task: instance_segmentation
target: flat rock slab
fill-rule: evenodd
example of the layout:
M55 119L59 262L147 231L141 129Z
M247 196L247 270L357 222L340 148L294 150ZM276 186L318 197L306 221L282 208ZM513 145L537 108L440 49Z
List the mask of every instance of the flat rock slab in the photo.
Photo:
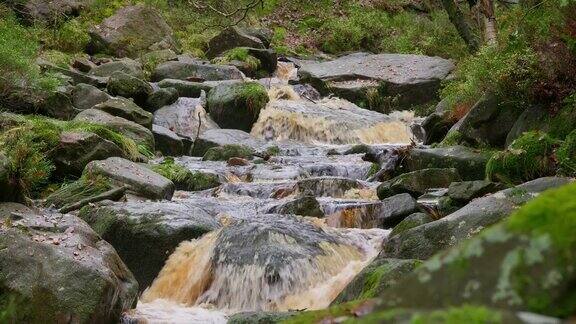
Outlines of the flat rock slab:
M91 176L96 175L101 175L111 179L116 182L123 185L127 185L131 191L142 197L158 200L166 199L170 200L175 190L175 186L173 182L156 173L145 167L133 162L118 157L114 157L100 161L93 161L86 166L85 173Z
M455 67L451 61L437 57L431 57L419 55L403 54L380 54L374 55L366 53L356 53L326 62L320 62L302 61L299 74L305 81L309 81L320 90L326 94L332 91L337 93L343 97L355 101L367 99L366 95L362 96L357 93L378 88L381 95L394 97L398 96L398 106L408 106L426 103L437 98L437 92L440 86L440 82L445 79Z

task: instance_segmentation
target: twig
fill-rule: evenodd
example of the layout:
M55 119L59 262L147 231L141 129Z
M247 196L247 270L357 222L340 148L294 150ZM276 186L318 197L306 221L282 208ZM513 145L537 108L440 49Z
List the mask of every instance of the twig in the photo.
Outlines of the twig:
M198 112L198 127L195 139L194 140L189 154L193 154L191 153L194 152L196 144L200 134L202 120L201 119L201 114L202 113Z

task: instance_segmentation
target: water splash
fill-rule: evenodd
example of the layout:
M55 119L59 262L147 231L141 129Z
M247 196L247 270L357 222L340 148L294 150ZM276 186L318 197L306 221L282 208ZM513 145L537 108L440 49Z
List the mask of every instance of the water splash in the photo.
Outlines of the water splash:
M327 307L331 302L353 277L376 256L387 232L381 229L358 231L347 229L339 230L328 228L320 228L309 223L300 228L281 228L285 226L293 226L294 221L280 220L281 225L263 224L255 225L251 222L241 231L223 229L209 234L198 240L182 243L170 257L166 265L150 288L146 290L142 298L144 310L158 300L167 300L174 304L198 307L209 305L227 313L262 310L267 311L285 311L297 309L319 309ZM249 250L255 246L253 242L237 242L237 238L246 236L243 230L247 230L262 249L253 251L252 260L239 257L247 247L233 245L249 244Z

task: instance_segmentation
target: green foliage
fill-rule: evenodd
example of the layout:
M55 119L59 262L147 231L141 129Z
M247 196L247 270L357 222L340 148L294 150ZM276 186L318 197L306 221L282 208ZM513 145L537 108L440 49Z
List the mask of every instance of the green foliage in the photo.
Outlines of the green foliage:
M221 184L217 175L213 174L198 172L194 172L187 169L182 166L175 163L173 158L165 158L160 164L152 165L151 169L157 173L165 177L173 182L178 190L195 191L200 191L216 187Z
M250 82L242 84L244 85L239 88L237 96L238 100L246 103L246 107L256 114L259 114L261 108L267 104L269 100L268 94L265 87L260 84L256 82ZM253 119L256 120L257 118Z
M559 168L559 173L572 177L576 176L576 130L568 135L562 145L558 149L556 153L556 158L558 162Z
M67 53L79 53L84 51L90 40L90 37L88 31L89 27L89 23L85 21L81 21L79 17L65 22L57 27L49 28L45 28L38 26L32 30L38 39L41 40L45 48L59 51Z
M0 19L0 70L3 74L0 78L0 96L5 96L20 92L26 93L30 97L46 91L54 90L58 83L57 79L42 75L39 66L35 63L38 53L39 45L27 31L27 30L19 25L15 18L10 16Z
M213 63L218 64L228 64L233 61L239 61L244 63L246 69L248 69L251 71L256 71L260 68L261 64L260 60L250 54L248 48L236 48L225 52L221 57L218 57L213 60Z
M319 28L319 37L322 41L321 48L328 53L337 53L349 51L365 50L376 52L409 53L423 54L453 58L459 58L465 56L467 52L466 47L449 21L447 15L441 11L433 11L429 17L406 11L395 14L391 14L382 10L377 10L360 7L353 7L350 11L349 15L330 19Z
M213 147L207 150L203 157L203 161L226 161L231 158L237 157L238 158L251 158L255 151L249 147L241 145L237 145L231 144L217 147Z
M528 46L521 49L511 48L484 47L475 55L461 61L456 71L456 80L448 82L442 92L442 97L447 100L451 106L461 103L477 101L484 93L492 93L497 96L516 103L519 107L526 102L529 89L537 79L538 74L536 70L536 55Z
M72 56L68 54L59 51L53 50L49 50L41 53L40 57L45 60L53 64L62 68L69 68L72 63Z
M558 142L546 134L538 132L529 132L524 134L513 142L507 150L495 154L488 162L486 166L486 177L490 180L505 183L521 183L541 177L555 174L555 167L553 159L551 157Z
M473 324L497 324L502 323L501 314L482 306L477 306L465 305L460 307L453 307L443 310L436 311L423 315L416 315L412 317L411 324L439 323L448 324L458 324L462 323Z
M458 145L463 141L463 136L460 132L456 130L456 131L449 132L445 137L438 145L440 147L448 147Z
M75 182L63 184L59 189L47 197L45 204L47 206L53 206L57 208L63 207L69 204L75 203L81 200L104 193L112 189L112 186L109 180L101 176L89 177L85 175Z
M90 132L115 143L124 151L126 155L135 160L141 157L135 142L101 125L73 121L68 122L37 116L3 115L13 121L10 126L0 134L0 151L4 151L9 159L9 174L10 180L21 192L30 197L36 195L49 181L55 167L51 159L51 155L59 142L61 133L65 131L81 131Z
M563 139L571 133L576 127L576 93L565 99L561 109L556 115L550 118L547 122L549 130L549 134L553 137L559 139Z

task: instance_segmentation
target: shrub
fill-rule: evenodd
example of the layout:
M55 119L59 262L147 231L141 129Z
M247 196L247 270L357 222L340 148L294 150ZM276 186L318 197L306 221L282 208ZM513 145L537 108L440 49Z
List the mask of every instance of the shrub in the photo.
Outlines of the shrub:
M49 76L45 76L41 74L39 66L35 63L38 53L39 45L24 28L19 25L14 17L8 16L0 20L0 70L2 74L0 78L0 98L19 93L24 93L28 96L35 96L43 92L54 90L58 84L57 79Z
M2 119L11 119L10 125L0 133L0 151L4 151L9 159L9 180L20 192L29 197L34 196L48 183L55 168L50 155L59 142L61 133L65 131L82 131L91 132L118 145L128 156L135 160L140 159L140 153L134 141L123 136L103 126L81 122L66 122L38 116L24 116L5 114Z
M489 180L506 183L520 183L532 180L538 178L555 174L555 164L552 158L553 151L558 142L546 134L539 132L529 132L524 134L513 142L507 150L495 154L488 162L486 166L486 175Z
M558 149L556 154L557 162L558 160L559 172L562 174L574 177L576 174L576 130L570 133L566 138L562 145Z

